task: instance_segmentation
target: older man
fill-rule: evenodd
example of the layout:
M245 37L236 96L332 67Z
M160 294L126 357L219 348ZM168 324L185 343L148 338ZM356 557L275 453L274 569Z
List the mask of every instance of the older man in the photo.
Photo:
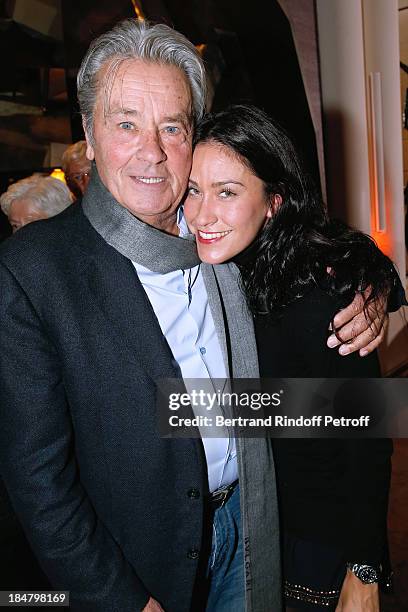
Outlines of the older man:
M62 156L61 164L65 175L66 182L76 201L81 199L90 180L91 167L91 163L86 156L86 141L80 140L67 147Z
M255 612L280 610L279 542L272 454L267 440L220 438L216 440L162 439L156 431L156 380L167 377L194 378L250 377L258 374L252 323L237 285L236 269L231 265L200 267L193 241L183 238L187 230L177 210L185 190L190 167L193 124L204 110L204 69L196 50L183 36L163 26L126 20L94 42L84 59L78 77L78 91L90 159L94 160L91 180L81 204L56 218L22 231L1 250L1 355L3 359L0 449L1 469L13 502L42 566L56 588L71 590L71 609L87 612L166 612L250 610ZM208 593L202 592L208 575ZM212 555L208 563L213 528Z

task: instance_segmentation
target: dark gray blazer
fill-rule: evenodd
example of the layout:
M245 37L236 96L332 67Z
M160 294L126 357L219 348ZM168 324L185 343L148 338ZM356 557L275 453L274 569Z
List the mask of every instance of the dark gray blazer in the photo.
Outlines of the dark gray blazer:
M72 609L90 612L136 612L144 607L150 593L170 612L189 611L201 542L204 497L207 485L206 467L200 440L162 440L157 433L154 381L158 378L179 376L171 353L131 262L112 249L93 229L78 205L51 220L26 226L2 246L0 256L0 319L1 391L0 468L13 503L35 551L55 587L71 590ZM190 490L200 490L199 500Z

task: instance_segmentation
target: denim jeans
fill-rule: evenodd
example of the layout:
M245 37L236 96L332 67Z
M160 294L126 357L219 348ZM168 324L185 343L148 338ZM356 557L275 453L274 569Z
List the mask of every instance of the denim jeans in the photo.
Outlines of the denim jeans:
M212 547L208 567L208 573L210 584L206 612L245 612L245 606L244 567L242 533L240 510L239 485L233 493L224 506L214 512Z

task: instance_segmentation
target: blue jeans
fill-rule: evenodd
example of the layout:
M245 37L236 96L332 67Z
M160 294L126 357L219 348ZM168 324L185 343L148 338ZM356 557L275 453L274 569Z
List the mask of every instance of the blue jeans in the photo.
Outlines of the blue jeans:
M210 583L206 612L245 612L245 604L244 567L242 535L239 490L238 485L224 506L214 512L212 547L208 567L208 575Z

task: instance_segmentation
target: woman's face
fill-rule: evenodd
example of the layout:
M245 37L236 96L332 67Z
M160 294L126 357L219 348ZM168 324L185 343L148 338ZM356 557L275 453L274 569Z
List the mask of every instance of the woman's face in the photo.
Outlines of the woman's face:
M191 230L196 237L198 253L201 260L208 263L215 264L227 261L248 247L271 215L270 202L265 193L263 182L228 148L216 143L210 142L200 144L195 148L187 198L184 207L185 218Z

